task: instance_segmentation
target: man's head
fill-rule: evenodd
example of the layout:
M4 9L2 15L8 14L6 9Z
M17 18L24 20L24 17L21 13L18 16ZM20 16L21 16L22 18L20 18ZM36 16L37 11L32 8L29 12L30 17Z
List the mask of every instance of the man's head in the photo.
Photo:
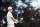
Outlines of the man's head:
M11 5L9 8L8 6L8 11L12 13L12 10L13 12Z
M19 19L22 20L23 20L23 16L22 18Z

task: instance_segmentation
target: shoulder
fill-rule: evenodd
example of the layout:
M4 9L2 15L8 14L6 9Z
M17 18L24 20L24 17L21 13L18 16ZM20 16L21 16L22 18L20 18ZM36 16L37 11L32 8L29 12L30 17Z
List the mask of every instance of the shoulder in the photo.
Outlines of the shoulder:
M7 15L12 15L12 13L8 12Z
M8 12L8 14L13 14L9 12Z

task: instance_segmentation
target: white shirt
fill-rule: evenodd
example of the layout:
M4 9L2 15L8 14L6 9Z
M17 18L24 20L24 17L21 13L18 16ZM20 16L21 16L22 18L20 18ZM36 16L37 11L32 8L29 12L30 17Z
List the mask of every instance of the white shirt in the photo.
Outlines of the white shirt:
M8 12L7 15L7 20L8 24L14 24L14 21L10 18L13 17L11 12Z

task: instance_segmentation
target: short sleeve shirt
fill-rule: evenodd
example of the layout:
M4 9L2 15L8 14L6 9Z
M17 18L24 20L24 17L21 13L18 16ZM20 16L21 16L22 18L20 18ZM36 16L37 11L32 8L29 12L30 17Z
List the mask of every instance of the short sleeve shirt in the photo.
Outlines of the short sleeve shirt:
M10 18L14 16L11 14L13 13L9 12L7 14L7 20L8 24L14 24L14 21Z

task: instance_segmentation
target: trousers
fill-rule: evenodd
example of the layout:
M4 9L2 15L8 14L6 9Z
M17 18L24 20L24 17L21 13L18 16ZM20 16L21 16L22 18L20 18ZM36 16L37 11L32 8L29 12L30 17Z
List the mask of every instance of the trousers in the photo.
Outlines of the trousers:
M7 27L14 27L14 24L8 24Z

